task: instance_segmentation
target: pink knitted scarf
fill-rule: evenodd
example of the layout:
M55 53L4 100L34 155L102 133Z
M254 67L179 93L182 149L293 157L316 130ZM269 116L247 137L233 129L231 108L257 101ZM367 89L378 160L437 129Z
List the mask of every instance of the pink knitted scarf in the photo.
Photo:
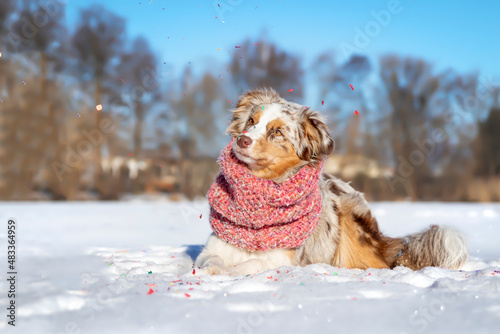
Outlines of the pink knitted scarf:
M222 151L218 161L222 170L208 192L208 198L211 206L210 221L211 226L216 235L230 243L251 251L263 251L276 248L294 248L300 246L313 231L319 220L322 204L319 188L319 181L323 166L323 159L319 162L317 166L307 165L301 168L299 172L281 184L254 176L245 164L237 159L232 149L235 138Z

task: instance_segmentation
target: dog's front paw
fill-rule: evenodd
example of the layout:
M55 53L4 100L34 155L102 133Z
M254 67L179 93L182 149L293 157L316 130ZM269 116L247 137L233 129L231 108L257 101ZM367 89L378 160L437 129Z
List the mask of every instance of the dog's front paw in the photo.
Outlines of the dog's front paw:
M217 265L208 265L208 266L201 268L201 270L202 274L209 275L229 275L229 271L224 267Z

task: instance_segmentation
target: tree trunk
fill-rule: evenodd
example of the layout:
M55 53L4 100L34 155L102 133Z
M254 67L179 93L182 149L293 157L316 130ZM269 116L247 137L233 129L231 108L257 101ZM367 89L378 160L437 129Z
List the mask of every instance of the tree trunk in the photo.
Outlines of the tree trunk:
M141 157L140 157L142 146L142 135L144 116L144 112L142 103L138 102L136 108L135 112L136 120L134 128L134 134L133 139L134 143L133 156L134 158L139 160Z
M101 178L102 171L101 164L102 157L101 154L101 148L102 142L98 142L94 148L94 186L102 198L104 194L103 183L102 185ZM95 84L96 88L95 93L95 105L102 105L101 100L102 89L101 76L96 72L95 79ZM100 123L102 119L102 114L103 110L97 110L97 108L93 111L95 111L95 129L98 130L100 129Z

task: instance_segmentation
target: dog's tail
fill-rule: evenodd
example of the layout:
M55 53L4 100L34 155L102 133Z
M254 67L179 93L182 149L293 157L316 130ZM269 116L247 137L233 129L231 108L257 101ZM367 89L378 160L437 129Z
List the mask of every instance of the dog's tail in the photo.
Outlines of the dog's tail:
M450 269L456 269L460 267L467 261L468 255L468 249L466 241L462 234L458 231L448 227L441 227L433 225L422 232L413 234L401 239L391 239L396 240L399 247L391 247L393 251L389 254L392 259L386 259L393 263L391 267L400 265L408 267L414 270L418 270L428 266L444 267Z

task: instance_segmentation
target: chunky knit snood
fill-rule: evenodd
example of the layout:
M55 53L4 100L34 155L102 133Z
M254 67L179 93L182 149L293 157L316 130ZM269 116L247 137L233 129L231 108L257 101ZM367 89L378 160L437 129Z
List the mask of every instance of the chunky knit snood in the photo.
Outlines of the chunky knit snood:
M271 180L264 179L254 176L245 164L237 159L232 149L234 138L222 151L218 161L221 171L208 192L208 197L211 208L210 219L211 226L216 235L232 244L251 251L263 251L276 248L298 248L313 231L320 218L322 203L319 188L319 181L323 166L323 159L316 166L308 165L301 168L299 172L284 182L279 184Z

